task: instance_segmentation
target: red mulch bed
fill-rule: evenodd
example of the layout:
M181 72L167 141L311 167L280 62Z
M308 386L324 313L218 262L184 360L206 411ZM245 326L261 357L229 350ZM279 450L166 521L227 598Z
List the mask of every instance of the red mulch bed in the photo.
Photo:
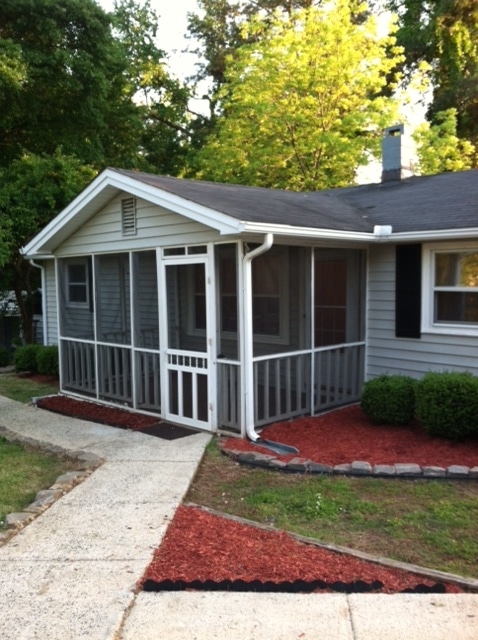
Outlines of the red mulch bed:
M56 413L103 424L127 429L140 430L157 425L161 421L159 417L145 415L122 409L99 404L92 402L78 400L58 395L43 398L37 402L38 406Z
M180 506L142 581L181 581L185 583L228 580L287 582L321 580L328 583L339 581L347 583L358 580L370 583L379 580L384 586L374 592L395 593L414 588L419 584L431 585L435 582L404 571L392 569L298 542L284 532L273 532L231 521L194 508ZM263 431L263 437L297 447L303 457L331 465L358 460L367 460L372 464L404 462L445 466L456 463L472 466L478 465L478 442L454 443L428 437L418 424L408 427L372 426L357 405L320 416L271 425ZM146 429L157 424L160 419L125 410L59 396L40 399L39 406L62 414L129 429ZM229 438L224 440L231 448L257 451L261 449L243 440ZM459 593L464 591L454 584L445 584L446 593Z
M416 422L409 426L373 425L357 404L327 413L320 416L310 417L274 424L265 428L261 433L261 438L293 446L299 450L298 454L279 457L285 461L297 456L331 466L356 461L366 461L373 465L380 464L415 463L421 466L437 466L446 467L456 464L472 467L478 466L478 438L470 439L464 442L455 442L427 435L420 424ZM223 447L238 451L272 453L269 449L259 447L247 441L234 438L225 438L221 441Z
M380 565L297 541L285 532L267 531L263 529L216 516L194 507L180 506L141 582L151 581L159 583L166 580L183 583L231 580L271 582L275 583L299 581L311 582L320 580L330 584L339 581L345 583L360 581L371 583L378 580L384 586L373 589L375 593L396 593L415 588L419 584L430 586L435 585L437 581L400 570L387 568ZM453 584L443 584L447 593L463 593L463 589ZM323 588L318 591L331 591Z

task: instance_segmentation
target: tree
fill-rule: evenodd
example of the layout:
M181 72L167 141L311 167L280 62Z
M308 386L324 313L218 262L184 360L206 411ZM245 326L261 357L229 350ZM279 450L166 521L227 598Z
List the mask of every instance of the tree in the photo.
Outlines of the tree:
M0 290L14 290L21 313L25 339L31 341L32 294L38 272L21 256L20 247L54 217L81 189L96 171L107 165L175 172L180 170L185 152L187 91L171 77L165 65L165 53L155 45L157 21L148 1L141 6L130 0L119 0L113 14L107 14L92 0L1 0L0 13Z
M258 17L247 25L246 38L252 33L254 42L243 46L235 52L235 58L229 58L226 72L227 88L221 94L224 113L218 121L217 129L197 156L194 168L199 178L297 190L317 189L352 184L358 165L367 163L367 152L378 151L378 133L395 118L395 105L392 100L380 95L391 69L400 62L400 54L393 47L393 38L378 38L376 20L370 16L358 25L348 2L339 0L334 7L312 8L293 12L290 17L277 13L266 23Z
M169 73L166 62L166 54L156 43L159 17L152 8L150 0L145 0L140 6L133 0L120 0L115 3L113 23L116 40L123 51L124 58L127 62L126 71L128 94L135 105L140 124L139 142L140 166L144 169L154 170L169 174L176 175L181 171L187 152L191 134L188 102L191 96L190 89Z
M110 125L118 123L118 112L122 113L127 122L133 113L123 95L124 83L123 75L124 66L111 33L109 18L93 0L17 0L2 0L0 7L0 50L10 49L10 57L21 63L21 81L16 84L14 92L9 94L10 109L0 111L0 165L6 166L11 160L20 156L25 149L33 153L52 153L60 144L66 153L73 153L88 163L99 165L111 158L110 152L116 152L121 145L122 129L116 131L118 141L112 149L108 144L111 140Z
M38 285L38 270L22 257L19 249L38 232L87 185L96 173L92 167L86 166L76 158L68 156L58 150L52 155L40 156L28 153L13 161L8 168L0 170L0 291L14 290L17 303L20 310L25 342L32 342L33 294Z
M436 121L439 113L452 108L456 109L457 134L460 138L469 139L476 144L478 140L478 3L474 0L435 0L431 2L427 0L387 0L385 4L388 8L397 13L399 20L399 29L397 35L397 42L404 47L405 55L403 66L406 76L410 76L421 61L429 62L433 89L433 97L427 117L432 123Z
M159 165L158 170L175 169L170 159L182 146L178 134L184 125L188 93L167 71L165 53L155 45L157 19L148 1L141 6L133 0L119 0L113 14L108 14L92 0L3 0L0 4L0 89L5 89L0 94L0 166L6 166L25 151L37 154L52 153L60 145L65 154L71 154L94 166L117 165L127 168L153 168L151 162L167 163L165 167ZM147 100L138 100L139 91Z
M452 108L436 114L435 119L435 124L425 123L416 129L414 136L417 147L420 174L435 174L448 171L461 171L473 168L476 164L476 148L470 141L461 139L457 135L457 110Z
M199 115L193 124L193 145L197 148L203 145L205 137L213 131L217 117L221 112L220 92L226 82L226 61L228 57L234 57L237 50L242 46L251 42L255 35L249 31L246 36L242 26L259 15L266 23L278 10L289 16L295 10L321 4L324 0L236 0L196 0L201 13L188 13L188 37L192 38L197 46L193 51L198 57L197 73L193 79L197 84L206 81L207 93L201 96L209 101L209 116Z

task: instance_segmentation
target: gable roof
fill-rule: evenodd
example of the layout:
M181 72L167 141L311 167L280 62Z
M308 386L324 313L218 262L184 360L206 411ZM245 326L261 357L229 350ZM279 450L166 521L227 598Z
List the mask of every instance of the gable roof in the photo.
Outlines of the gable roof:
M272 233L305 238L329 238L364 241L383 240L384 234L374 232L375 226L392 227L391 240L402 241L445 238L478 237L478 170L410 178L398 181L313 192L299 192L189 180L119 169L106 169L33 239L22 249L27 258L49 257L55 249L117 195L125 192L183 215L217 230L222 234Z
M474 233L478 233L478 170L445 173L429 176L416 176L396 181L311 192L298 192L188 180L117 170L124 175L133 176L140 181L175 194L181 197L220 211L243 222L270 224L281 224L305 228L372 233L375 225L392 226L394 233L454 232L467 229Z

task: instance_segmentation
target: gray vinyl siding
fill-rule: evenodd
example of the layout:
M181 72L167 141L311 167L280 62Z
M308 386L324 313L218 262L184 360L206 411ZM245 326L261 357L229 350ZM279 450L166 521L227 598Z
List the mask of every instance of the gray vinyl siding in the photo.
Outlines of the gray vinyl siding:
M418 378L428 371L454 370L459 371L468 370L478 376L478 339L470 336L442 335L423 333L420 339L395 338L395 247L388 245L370 248L369 256L368 299L367 307L368 321L366 378L370 379L383 373L408 375Z
M55 260L48 260L44 262L45 276L45 290L43 294L45 297L45 303L47 330L47 344L51 345L58 344L58 327L57 304L57 294L55 272Z
M135 235L122 236L121 213L121 199L129 196L123 194L112 201L103 209L60 246L56 252L56 256L86 255L111 251L118 252L181 244L198 244L220 239L219 233L199 223L190 220L185 217L149 203L140 199L136 200L137 222L137 231Z

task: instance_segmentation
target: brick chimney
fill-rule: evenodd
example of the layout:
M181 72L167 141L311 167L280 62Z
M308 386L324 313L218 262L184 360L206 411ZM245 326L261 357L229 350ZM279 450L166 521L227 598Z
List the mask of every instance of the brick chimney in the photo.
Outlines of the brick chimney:
M382 140L382 182L397 181L412 176L415 156L415 146L411 137L405 134L405 128L403 124L398 124L384 129L384 137Z

